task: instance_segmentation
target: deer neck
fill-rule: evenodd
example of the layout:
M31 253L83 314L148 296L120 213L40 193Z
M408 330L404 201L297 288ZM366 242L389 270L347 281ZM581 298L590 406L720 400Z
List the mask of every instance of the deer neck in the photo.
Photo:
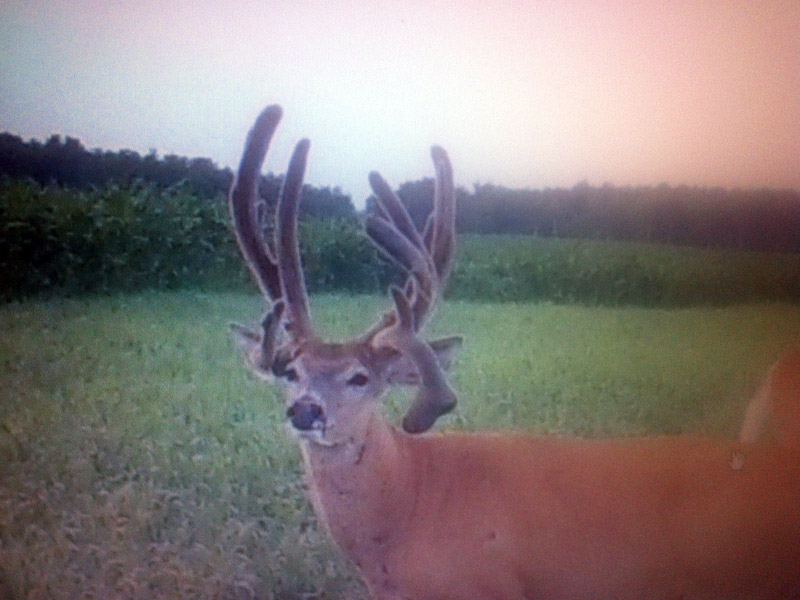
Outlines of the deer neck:
M308 441L301 442L310 494L317 517L323 523L339 546L359 565L361 555L374 556L393 536L404 530L403 524L409 515L409 507L401 499L407 496L412 480L406 435L397 430L376 414L371 414L366 418L360 433L347 442L331 447L321 446Z

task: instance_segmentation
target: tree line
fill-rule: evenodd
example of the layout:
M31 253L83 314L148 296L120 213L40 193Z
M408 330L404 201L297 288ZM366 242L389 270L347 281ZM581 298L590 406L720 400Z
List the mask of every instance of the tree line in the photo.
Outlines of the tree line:
M0 174L13 179L31 179L43 186L53 185L85 191L113 184L124 187L137 183L142 183L164 189L180 186L203 200L216 200L226 195L234 176L230 168L219 168L210 158L191 158L170 154L160 157L154 149L144 156L135 151L124 149L115 152L98 149L87 150L77 138L53 135L43 143L33 139L27 142L18 136L5 132L0 134ZM356 220L356 212L350 197L337 188L305 186L300 216ZM270 204L277 198L282 181L280 176L269 173L262 176L260 184L262 194Z
M619 187L608 184L598 187L580 183L571 188L515 189L489 184L475 184L472 191L458 189L457 231L466 233L535 235L545 237L632 241L711 248L800 253L800 191L789 189L755 189L751 190L661 185L655 186ZM398 192L419 225L430 209L434 183L431 178L401 185Z
M571 188L514 189L492 184L475 184L472 189L458 188L457 230L462 233L519 234L547 237L634 241L715 248L800 253L800 191L789 189L755 189L749 190L665 185L629 187L608 185L592 186L583 182ZM160 158L154 149L144 156L132 150L104 151L99 149L87 150L77 138L52 135L46 142L26 141L11 133L0 133L0 174L13 178L30 178L41 184L84 189L101 187L111 182L125 186L140 180L164 189L180 184L202 199L219 199L228 191L233 175L229 168L220 168L208 158L188 158L170 154ZM352 221L358 218L351 197L338 188L305 186L300 217L337 218ZM430 208L434 183L431 178L403 183L397 191L419 224ZM270 205L276 201L282 178L269 173L261 178L261 193ZM367 211L372 200L367 198Z

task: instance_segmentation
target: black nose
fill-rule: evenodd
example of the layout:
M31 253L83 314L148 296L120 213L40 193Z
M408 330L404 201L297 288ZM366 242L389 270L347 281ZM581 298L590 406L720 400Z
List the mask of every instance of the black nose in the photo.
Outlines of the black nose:
M294 428L303 431L308 431L313 429L315 423L320 422L324 424L324 414L322 408L316 403L305 401L297 401L290 406L287 411L287 416L291 421Z

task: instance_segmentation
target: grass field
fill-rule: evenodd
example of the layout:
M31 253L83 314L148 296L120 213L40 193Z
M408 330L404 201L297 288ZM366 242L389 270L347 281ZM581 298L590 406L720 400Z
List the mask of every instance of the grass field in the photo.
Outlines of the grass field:
M248 376L226 332L228 320L257 320L263 307L258 297L178 292L16 304L0 306L0 573L0 597L27 598L361 598L361 586L318 529L303 492L296 447L282 425L283 410L274 390ZM431 335L461 333L467 340L452 377L461 399L455 414L442 420L441 428L523 429L538 433L605 436L696 432L734 436L746 402L772 362L784 349L800 344L800 306L773 304L688 309L596 308L542 304L448 302L438 312ZM321 329L334 338L356 333L369 324L386 301L378 297L314 297L312 306ZM387 401L387 414L395 419L405 400L399 393Z
M459 238L455 269L448 287L450 297L459 299L513 301L548 301L608 306L686 307L700 305L721 306L746 302L792 302L800 296L800 255L748 252L601 240L562 239L517 235L464 235Z

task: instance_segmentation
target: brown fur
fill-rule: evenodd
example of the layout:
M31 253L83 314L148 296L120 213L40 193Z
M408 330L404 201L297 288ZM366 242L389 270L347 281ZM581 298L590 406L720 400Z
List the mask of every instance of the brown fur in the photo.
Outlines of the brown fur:
M785 355L773 365L766 379L756 393L747 410L739 439L745 443L751 443L763 437L767 422L771 421L772 431L778 443L785 446L794 447L800 446L800 351L795 351Z
M373 417L359 443L331 448L303 443L314 506L338 544L361 570L374 598L428 600L458 599L695 598L792 598L800 593L800 450L770 444L745 446L725 441L679 437L593 441L516 435L460 434L410 436ZM741 463L731 463L733 454L743 457Z
M786 446L796 447L800 446L800 350L786 355L774 366L770 379L771 383L771 398L770 402L773 422L778 442Z
M360 569L374 598L429 600L459 599L660 598L800 598L800 351L778 361L748 410L749 443L682 437L587 440L505 434L447 434L411 436L388 425L373 411L366 411L349 442L330 447L302 441L314 507L338 544ZM760 425L771 411L778 442L756 442Z

